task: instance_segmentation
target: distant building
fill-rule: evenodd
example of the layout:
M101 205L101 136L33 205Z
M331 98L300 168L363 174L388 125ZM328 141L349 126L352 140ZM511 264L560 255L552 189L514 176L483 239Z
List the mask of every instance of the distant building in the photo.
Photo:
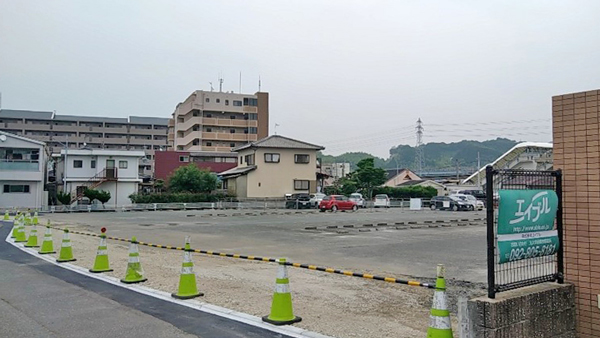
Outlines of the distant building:
M494 169L511 169L534 170L551 170L553 167L553 147L552 143L545 143L525 142L516 145L490 164ZM466 179L462 181L462 185L468 185L480 188L485 187L486 165L481 168Z
M405 168L401 168L399 169L386 169L387 175L387 181L382 185L389 187L396 187L401 185L406 182L418 180L422 179L410 170Z
M345 177L351 173L351 168L350 163L322 163L321 166L321 172L329 176L334 179L338 179L344 177Z
M93 116L81 116L59 115L49 111L9 110L3 108L0 112L0 130L40 141L45 142L52 153L57 154L68 145L70 149L78 149L84 146L91 149L122 150L135 150L144 151L146 159L141 161L138 169L140 177L150 180L153 174L154 154L155 150L166 150L168 145L168 118L142 117L133 116L122 118L117 118Z
M178 168L193 163L199 168L208 170L217 174L236 167L237 165L237 153L233 152L197 152L175 151L164 151L160 152L156 152L155 159L155 178L165 180Z
M193 92L185 101L178 104L169 123L169 132L168 137L170 150L181 151L208 151L227 152L234 148L239 147L265 137L269 134L269 94L265 92L258 92L254 94L241 94L230 92L216 92L199 90Z
M5 132L0 131L0 206L4 209L15 207L18 208L30 208L37 209L46 205L48 201L44 192L44 186L46 166L46 162L45 143Z
M419 179L421 180L412 180L404 182L397 186L398 187L402 188L414 186L429 187L435 188L437 192L437 196L443 196L448 195L449 192L447 187L443 184L436 182L432 180L425 180Z
M60 154L52 155L60 160L57 165L57 174L56 181L59 185L66 186L66 192L70 192L72 197L71 204L79 203L85 200L83 192L87 189L105 190L111 192L111 200L106 204L117 207L132 203L128 196L138 192L138 186L142 181L138 175L139 160L146 154L142 151L108 150L98 149L69 149L68 151L62 150Z
M324 147L296 140L278 135L273 135L268 137L234 149L238 154L239 162L237 167L218 174L224 182L224 187L229 192L241 198L281 198L290 193L313 193L317 191L317 174L316 169L317 151L325 149Z

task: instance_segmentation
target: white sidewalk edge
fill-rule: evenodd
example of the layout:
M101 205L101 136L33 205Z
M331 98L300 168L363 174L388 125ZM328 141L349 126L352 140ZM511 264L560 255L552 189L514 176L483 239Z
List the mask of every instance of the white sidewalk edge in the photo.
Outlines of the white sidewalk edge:
M22 245L16 242L11 238L12 230L7 234L6 242L31 255L55 265L92 278L106 282L136 292L193 309L243 323L273 332L282 334L296 338L334 338L329 336L324 335L293 326L277 326L264 322L258 317L237 311L195 300L181 300L173 298L170 293L154 289L137 284L127 284L121 283L119 279L101 274L95 274L82 267L68 263L57 263L55 257L46 255L42 255L37 252L36 248L26 248Z

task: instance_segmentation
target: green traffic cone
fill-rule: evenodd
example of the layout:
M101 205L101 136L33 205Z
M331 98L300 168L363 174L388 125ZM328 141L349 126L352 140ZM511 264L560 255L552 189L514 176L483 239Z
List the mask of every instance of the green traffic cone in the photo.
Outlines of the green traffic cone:
M143 275L144 274L139 258L138 244L136 237L132 237L129 252L128 264L127 267L125 279L121 279L121 282L129 284L143 282L147 280Z
M194 265L191 258L192 250L190 246L190 237L188 236L185 240L185 247L184 258L180 275L180 278L178 292L172 294L172 297L180 299L189 299L205 295L202 293L198 292L196 280L196 276L193 270Z
M427 338L453 338L453 334L446 297L446 286L444 277L445 273L444 265L439 264L437 267L436 289L434 295L430 318L430 323L427 332Z
M46 230L40 251L37 253L42 254L51 254L55 253L53 245L53 240L52 231L50 227L50 223L48 220L48 225L46 226Z
M77 260L73 257L72 248L69 235L69 231L68 229L64 229L64 233L60 251L58 259L56 261L60 263L64 262L75 261Z
M30 232L27 242L24 246L27 247L39 247L38 243L38 239L36 225L34 224Z
M6 210L4 216L3 220L5 221L9 221L10 218L8 210Z
M37 211L35 211L33 218L33 225L38 225L39 220L38 216L39 216Z
M100 236L100 243L97 250L97 253L94 264L92 269L88 270L91 272L96 273L109 272L114 270L110 269L108 256L106 239L105 228L102 228L103 231Z
M301 318L293 314L292 300L289 285L289 280L287 270L287 266L285 265L286 259L281 257L278 261L279 264L276 282L276 288L273 297L270 315L262 317L263 321L276 325L284 325L296 323L301 321Z
M22 222L19 222L19 225L18 225L16 234L15 239L15 243L26 242L27 242L27 236L26 238L25 228Z

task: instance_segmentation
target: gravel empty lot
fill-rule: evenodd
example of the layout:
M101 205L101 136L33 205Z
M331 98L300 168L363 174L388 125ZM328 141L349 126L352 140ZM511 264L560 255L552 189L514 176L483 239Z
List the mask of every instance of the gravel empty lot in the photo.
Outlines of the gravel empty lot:
M203 211L177 211L110 213L50 214L44 216L58 226L98 233L101 227L107 227L109 236L129 238L134 235L141 241L183 247L184 236L192 236L192 248L267 257L287 257L290 261L402 278L415 278L432 283L437 263L445 263L450 284L450 303L455 306L457 296L483 293L481 281L485 279L485 228L483 223L484 212L457 213L424 211L415 212L392 209L341 213L291 212L285 210ZM295 313L305 319L298 326L336 337L379 337L388 336L421 337L427 329L432 290L295 268L289 268ZM268 314L276 270L276 264L194 254L199 287L206 294L203 301L259 316ZM169 292L176 291L183 252L141 246L141 258L149 286ZM78 265L92 267L98 238L73 234L71 238ZM109 274L123 278L127 259L127 242L109 241L110 261L115 271ZM54 230L55 246L60 244L61 233Z

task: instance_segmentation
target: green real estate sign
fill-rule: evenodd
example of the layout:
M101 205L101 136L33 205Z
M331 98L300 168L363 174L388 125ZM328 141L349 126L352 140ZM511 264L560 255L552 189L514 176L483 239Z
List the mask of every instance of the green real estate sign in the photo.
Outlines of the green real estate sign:
M554 191L550 190L499 190L499 198L497 239L500 258L500 264L518 260L555 254L559 247L559 242L557 232L554 228L554 222L558 206L558 197Z

